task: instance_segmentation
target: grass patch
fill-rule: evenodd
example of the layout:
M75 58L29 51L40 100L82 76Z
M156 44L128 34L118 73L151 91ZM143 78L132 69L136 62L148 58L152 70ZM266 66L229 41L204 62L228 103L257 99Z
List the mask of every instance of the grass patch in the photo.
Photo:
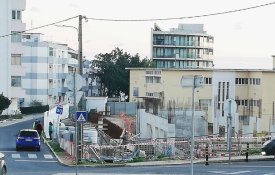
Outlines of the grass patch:
M64 150L61 148L60 147L59 143L52 141L53 142L49 142L49 144L55 153L58 155L64 154Z
M135 157L137 158L133 158L133 160L129 161L129 163L140 162L145 162L146 160L146 158L142 157Z
M10 118L15 119L22 119L24 115L22 114L14 114L16 115L11 115Z
M0 121L11 119L22 119L24 115L22 114L15 114L13 115L0 115Z
M261 154L261 149L250 149L248 152L249 155L256 155Z

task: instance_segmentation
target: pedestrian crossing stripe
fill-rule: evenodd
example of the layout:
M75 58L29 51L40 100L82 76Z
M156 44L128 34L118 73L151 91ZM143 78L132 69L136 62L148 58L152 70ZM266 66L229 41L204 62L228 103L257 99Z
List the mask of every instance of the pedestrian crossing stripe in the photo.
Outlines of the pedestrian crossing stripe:
M47 159L53 159L53 156L51 155L44 155L44 158Z
M32 159L36 159L37 157L37 155L35 154L28 154L28 157Z
M14 159L22 159L20 158L25 157L19 154L11 154L11 157ZM27 154L27 157L30 159L37 159L38 158L37 154ZM50 154L45 154L42 156L46 159L54 159L54 157Z
M81 113L77 120L79 122L86 122L86 120L82 113Z
M20 154L12 154L12 158L18 159L19 158L20 160Z

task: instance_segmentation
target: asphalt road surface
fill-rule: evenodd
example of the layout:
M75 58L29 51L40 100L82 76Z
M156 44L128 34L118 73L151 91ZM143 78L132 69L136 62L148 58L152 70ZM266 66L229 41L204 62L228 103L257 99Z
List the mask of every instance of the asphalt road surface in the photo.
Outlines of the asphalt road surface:
M20 151L15 150L16 137L19 130L25 128L31 128L34 120L30 120L8 126L0 127L0 152L2 152L6 155L6 159L8 167L8 174L12 175L72 175L76 174L83 175L87 175L91 174L96 175L103 175L107 174L114 175L136 175L140 174L155 175L160 174L190 175L190 164L176 165L149 166L127 167L108 167L104 168L92 167L70 167L61 165L51 152L47 145L42 142L41 148L40 152L30 150ZM227 163L212 163L208 166L201 164L194 164L194 175L265 175L275 175L275 161L251 161L249 162L233 162L229 164Z

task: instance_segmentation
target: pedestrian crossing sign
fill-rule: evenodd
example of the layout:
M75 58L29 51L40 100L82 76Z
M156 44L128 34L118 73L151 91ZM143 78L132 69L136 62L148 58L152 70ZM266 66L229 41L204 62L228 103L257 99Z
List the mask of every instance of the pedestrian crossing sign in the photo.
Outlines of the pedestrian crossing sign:
M87 115L88 117L87 112L88 111L76 111L76 116L78 124L79 123L86 123L87 121Z

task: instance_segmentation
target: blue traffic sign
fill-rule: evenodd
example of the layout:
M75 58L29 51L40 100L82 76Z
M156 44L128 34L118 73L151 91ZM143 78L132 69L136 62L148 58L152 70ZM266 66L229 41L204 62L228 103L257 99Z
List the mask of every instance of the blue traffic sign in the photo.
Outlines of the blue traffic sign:
M88 115L87 111L76 111L76 118L78 123L83 123L87 122L88 116Z
M56 109L56 114L62 115L63 111L63 107L61 106L57 106Z

